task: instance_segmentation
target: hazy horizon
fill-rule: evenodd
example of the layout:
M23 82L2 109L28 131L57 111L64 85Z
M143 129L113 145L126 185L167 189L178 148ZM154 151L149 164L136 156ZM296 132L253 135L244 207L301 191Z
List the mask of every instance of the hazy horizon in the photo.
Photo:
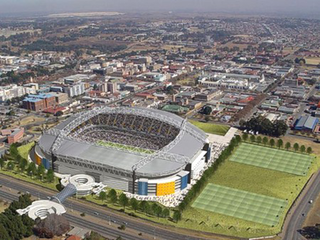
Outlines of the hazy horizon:
M303 1L299 0L271 0L267 1L263 0L182 0L163 0L159 1L153 0L119 0L115 1L105 0L94 0L89 2L86 0L56 0L52 1L46 0L0 0L0 14L7 15L13 15L16 13L36 13L41 14L71 12L105 11L121 11L125 12L136 11L157 11L202 12L215 12L238 13L252 13L263 14L261 13L272 14L281 13L289 15L299 15L303 16L314 15L320 13L320 0L307 0Z

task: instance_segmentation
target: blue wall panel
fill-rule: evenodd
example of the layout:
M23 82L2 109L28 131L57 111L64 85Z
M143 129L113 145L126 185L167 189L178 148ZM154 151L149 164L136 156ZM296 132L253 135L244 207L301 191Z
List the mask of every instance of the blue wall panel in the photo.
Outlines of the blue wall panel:
M43 158L42 159L42 164L47 170L50 169L50 163L47 159Z
M148 195L148 182L138 182L138 194L141 195Z
M187 187L189 174L187 175L185 175L185 176L181 178L181 190L185 189Z
M208 162L211 158L211 148L209 147L207 151L206 158L206 162Z

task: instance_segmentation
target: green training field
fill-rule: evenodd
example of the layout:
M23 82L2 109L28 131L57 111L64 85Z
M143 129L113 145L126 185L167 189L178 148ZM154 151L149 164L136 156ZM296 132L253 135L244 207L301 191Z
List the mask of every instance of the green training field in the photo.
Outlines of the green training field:
M220 135L224 136L228 131L230 128L229 126L225 125L209 123L201 122L193 120L189 120L190 124L191 123L202 130L207 133L213 134Z
M277 225L279 222L279 218L283 212L287 204L286 200L253 193L223 186L209 183L192 205L192 207L221 214L246 220L267 225L272 227Z
M230 160L236 162L255 166L270 169L284 172L297 175L304 176L308 173L310 166L312 162L312 157L308 155L272 148L261 146L256 145L252 144L242 143L231 157Z

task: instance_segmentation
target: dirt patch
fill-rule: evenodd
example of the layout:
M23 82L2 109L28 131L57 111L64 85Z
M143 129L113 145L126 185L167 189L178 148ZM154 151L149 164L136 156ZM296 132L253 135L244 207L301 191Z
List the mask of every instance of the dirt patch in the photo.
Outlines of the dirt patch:
M284 136L286 137L282 137L283 141L286 142L290 142L292 147L294 143L298 143L301 147L301 145L305 145L307 149L307 147L311 147L313 151L314 154L319 155L320 155L320 143L316 143L312 141L289 136Z

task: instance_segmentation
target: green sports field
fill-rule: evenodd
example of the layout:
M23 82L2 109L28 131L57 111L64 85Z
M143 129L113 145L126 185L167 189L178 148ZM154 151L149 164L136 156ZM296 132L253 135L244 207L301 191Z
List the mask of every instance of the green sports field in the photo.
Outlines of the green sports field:
M230 128L229 126L225 125L209 123L201 122L193 120L190 120L188 121L202 130L207 133L213 134L220 135L224 136L228 131Z
M254 222L259 223L273 227L279 223L279 218L282 214L287 204L286 200L253 193L210 183L206 187L192 205L193 207L213 212Z
M305 176L308 172L313 159L310 155L303 154L272 148L265 147L252 144L242 143L238 148L229 160L236 162L255 166L270 169L284 172L296 175Z

